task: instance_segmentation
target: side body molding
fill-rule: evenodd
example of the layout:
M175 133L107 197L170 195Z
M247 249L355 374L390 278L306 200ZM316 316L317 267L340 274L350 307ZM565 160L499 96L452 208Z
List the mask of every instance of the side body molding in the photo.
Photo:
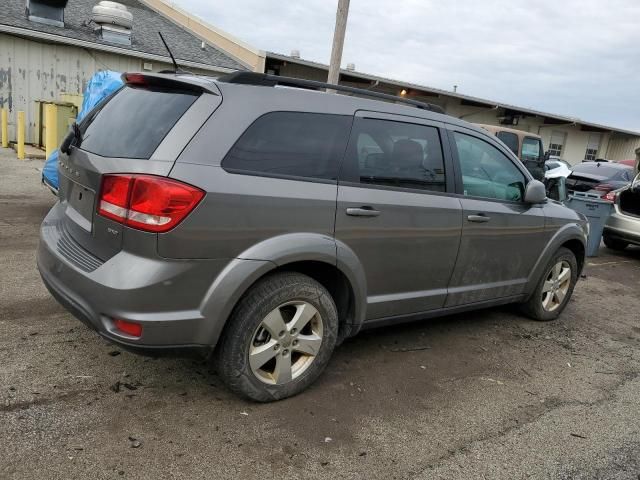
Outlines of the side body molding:
M293 233L273 237L252 246L240 254L238 258L232 259L216 278L205 296L200 308L203 317L208 319L200 336L209 345L215 345L234 307L245 292L260 278L272 270L297 262L310 261L321 262L334 266L344 274L351 286L354 296L354 315L349 321L348 335L353 335L359 331L365 317L366 301L366 283L363 268L354 253L345 245L328 235L313 233Z
M558 229L547 243L542 253L535 264L529 276L525 290L526 294L530 296L534 291L539 280L544 270L552 255L565 243L572 240L580 241L585 251L586 251L587 238L585 233L577 223L567 223Z

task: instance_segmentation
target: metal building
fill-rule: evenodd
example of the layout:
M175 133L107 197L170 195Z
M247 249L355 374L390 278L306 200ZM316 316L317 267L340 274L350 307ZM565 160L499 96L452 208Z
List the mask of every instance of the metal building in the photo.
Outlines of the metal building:
M158 71L172 68L170 58L158 35L162 33L182 68L199 73L218 75L237 70L252 70L254 66L176 22L141 0L118 0L129 14L122 14L126 28L116 25L97 23L92 11L99 0L3 0L0 10L0 107L9 107L9 139L15 138L16 111L26 111L27 132L26 137L27 144L37 142L40 111L38 107L40 101L57 101L82 93L87 82L97 70L134 71ZM130 14L131 24L126 21Z
M355 65L349 64L340 74L340 83L428 102L442 106L446 113L473 123L501 125L537 134L542 137L544 147L552 154L557 155L572 164L597 158L604 158L612 160L635 159L635 149L640 148L640 133L563 116L479 98L459 93L368 74L356 71ZM323 81L327 80L328 65L301 59L297 50L291 56L267 52L265 72L272 74Z

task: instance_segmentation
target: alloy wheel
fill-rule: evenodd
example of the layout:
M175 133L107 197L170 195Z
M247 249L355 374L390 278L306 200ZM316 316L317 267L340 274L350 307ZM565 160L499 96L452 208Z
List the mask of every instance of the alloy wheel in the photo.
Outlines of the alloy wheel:
M304 301L292 301L283 304L274 309L266 315L254 333L249 350L249 364L254 375L261 381L268 384L277 385L285 384L299 377L312 365L320 349L323 337L323 321L317 309L309 303Z
M568 292L571 282L571 266L567 261L561 260L552 267L545 280L542 290L542 306L544 310L551 312L560 307L564 300Z

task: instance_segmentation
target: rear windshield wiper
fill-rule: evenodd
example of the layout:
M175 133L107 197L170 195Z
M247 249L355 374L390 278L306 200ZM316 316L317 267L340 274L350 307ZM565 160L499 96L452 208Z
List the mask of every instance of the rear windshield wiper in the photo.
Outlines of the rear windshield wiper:
M70 126L69 131L63 140L60 147L60 151L63 153L68 154L72 146L79 147L82 141L82 132L79 123L75 122Z

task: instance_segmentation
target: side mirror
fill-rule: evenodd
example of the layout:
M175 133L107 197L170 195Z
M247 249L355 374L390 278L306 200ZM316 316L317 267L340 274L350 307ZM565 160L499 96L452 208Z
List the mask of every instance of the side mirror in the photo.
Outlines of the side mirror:
M531 180L527 185L525 191L524 199L525 203L536 204L542 203L547 199L545 185L541 182L537 180Z
M550 151L546 151L544 154L544 160L546 161L550 159Z

